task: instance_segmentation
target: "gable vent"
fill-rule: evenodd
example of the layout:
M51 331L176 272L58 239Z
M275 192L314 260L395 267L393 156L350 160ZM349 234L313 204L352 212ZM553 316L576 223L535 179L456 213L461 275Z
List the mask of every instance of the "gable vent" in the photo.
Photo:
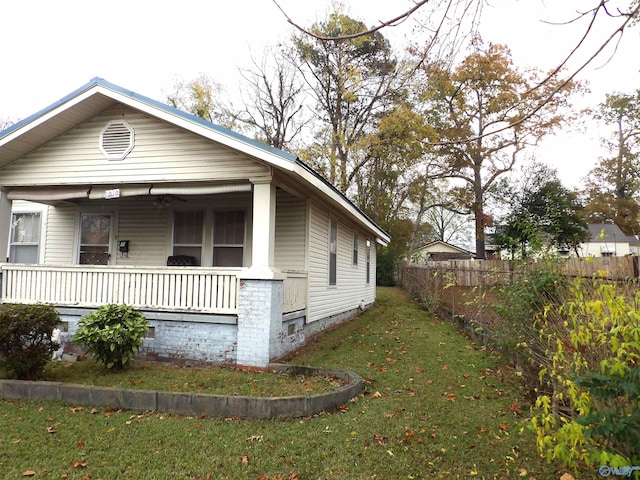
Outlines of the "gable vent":
M134 130L125 120L116 120L110 122L104 127L100 133L100 137L99 146L100 150L105 157L110 160L122 160L130 153L134 145Z

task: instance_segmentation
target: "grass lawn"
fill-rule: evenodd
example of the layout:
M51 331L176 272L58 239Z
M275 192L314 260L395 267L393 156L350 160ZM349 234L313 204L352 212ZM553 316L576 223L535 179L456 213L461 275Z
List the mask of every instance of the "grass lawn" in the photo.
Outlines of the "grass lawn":
M521 424L529 411L513 371L496 356L461 335L449 324L434 319L398 289L380 288L377 305L353 321L319 337L289 360L294 364L354 370L366 379L366 390L356 400L334 412L303 419L244 421L235 419L191 418L152 412L118 411L54 403L0 402L0 477L10 479L26 478L22 474L33 472L33 478L67 479L276 479L400 479L457 478L502 479L524 478L543 480L559 478L562 472L538 458L533 437Z
M334 390L348 383L339 379L322 375L307 376L269 371L260 371L223 367L213 368L190 366L179 366L166 363L148 362L133 360L131 368L118 371L111 371L92 360L76 362L53 362L46 368L44 380L51 381L142 390L153 390L225 395L235 395L261 397L312 395Z

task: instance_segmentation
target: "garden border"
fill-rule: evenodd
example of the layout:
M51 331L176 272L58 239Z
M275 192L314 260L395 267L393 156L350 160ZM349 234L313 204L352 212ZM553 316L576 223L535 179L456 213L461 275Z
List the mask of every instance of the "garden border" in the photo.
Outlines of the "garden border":
M268 367L277 373L289 373L293 375L326 375L335 377L348 382L348 384L330 392L310 396L268 397L233 396L208 394L137 390L42 381L0 380L0 397L7 400L27 400L60 401L72 404L77 404L119 408L131 410L157 411L192 416L222 417L264 419L271 418L292 418L312 416L333 409L357 396L362 390L363 379L353 371L348 371L278 364L272 364Z

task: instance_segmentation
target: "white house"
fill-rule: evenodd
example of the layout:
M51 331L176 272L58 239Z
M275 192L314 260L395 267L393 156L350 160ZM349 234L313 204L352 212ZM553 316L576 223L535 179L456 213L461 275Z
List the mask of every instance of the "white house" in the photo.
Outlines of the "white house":
M0 251L8 252L6 263L0 263L2 302L42 302L55 305L72 333L81 315L107 303L125 303L143 310L154 327L142 350L151 357L260 366L302 345L308 336L347 319L375 301L376 244L386 245L391 238L333 186L293 155L245 137L96 77L59 101L0 133Z
M638 255L639 251L640 242L636 237L625 235L617 225L609 223L604 224L589 224L588 228L590 235L589 240L578 247L579 257L598 257L617 256Z
M412 259L418 263L424 263L430 261L463 260L467 260L475 258L475 253L447 242L438 240L426 243L417 249L412 255Z

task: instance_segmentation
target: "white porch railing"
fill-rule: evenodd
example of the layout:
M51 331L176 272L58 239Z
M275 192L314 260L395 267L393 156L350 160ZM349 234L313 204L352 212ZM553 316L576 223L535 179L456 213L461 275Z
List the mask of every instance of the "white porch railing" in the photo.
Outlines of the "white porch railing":
M44 303L62 306L97 307L109 303L126 304L137 308L167 311L183 311L228 314L237 314L238 288L237 274L241 270L181 267L95 267L83 265L66 266L4 264L0 267L2 271L2 301L17 303Z
M158 311L195 312L218 314L237 314L239 285L238 276L243 269L229 269L190 267L113 267L80 265L68 266L0 264L3 303L43 303L61 306L87 307L94 308L110 303L131 305L136 308ZM283 314L307 308L307 272L290 272L285 272Z
M285 271L286 277L283 286L284 293L283 304L283 313L288 313L306 308L307 304L307 273L303 272Z

